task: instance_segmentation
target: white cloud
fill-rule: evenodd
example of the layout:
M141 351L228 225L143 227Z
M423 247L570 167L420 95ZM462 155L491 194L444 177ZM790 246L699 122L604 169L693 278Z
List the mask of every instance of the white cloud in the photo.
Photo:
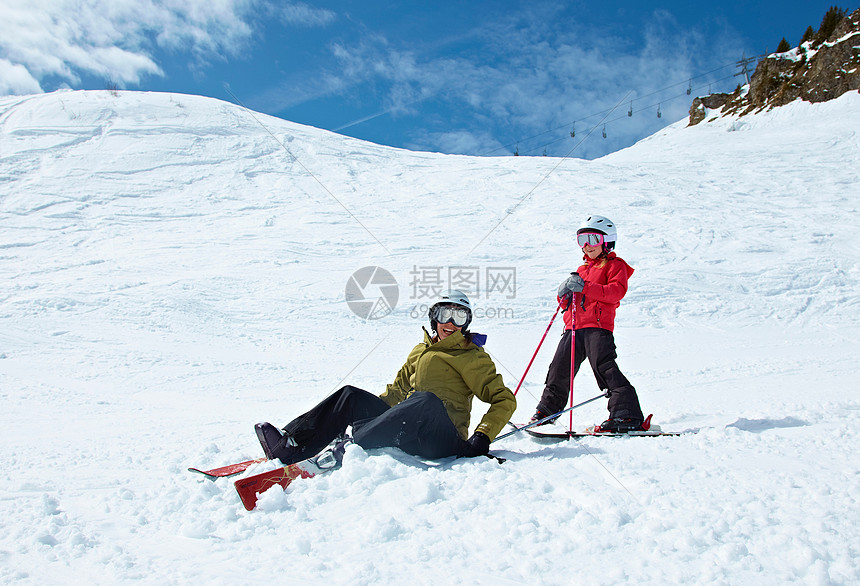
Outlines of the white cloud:
M45 78L56 77L71 83L78 83L81 75L99 75L123 85L139 83L144 76L163 74L151 53L157 48L189 52L199 63L220 56L238 54L248 42L253 31L250 19L263 0L5 0L0 26L0 58L6 62L4 69L17 74L18 83L3 82L0 91L11 93L36 90Z
M331 24L336 18L336 14L330 10L315 8L303 3L288 3L274 9L279 15L282 22L289 25L312 26L325 26Z
M42 89L38 82L29 72L24 66L11 63L7 60L0 58L0 95L40 93Z
M433 133L433 135L422 137L424 139L413 145L407 145L411 148L418 148L419 143L425 146L429 143L438 145L437 150L444 153L455 154L471 154L489 151L500 146L497 140L488 132L479 132L460 130L449 132Z

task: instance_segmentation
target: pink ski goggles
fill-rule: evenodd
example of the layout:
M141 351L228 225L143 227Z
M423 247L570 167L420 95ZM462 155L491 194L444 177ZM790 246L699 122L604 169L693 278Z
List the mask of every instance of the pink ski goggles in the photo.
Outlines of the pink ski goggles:
M583 247L587 245L596 246L604 244L605 240L605 235L597 232L585 232L577 234L577 241L580 247Z

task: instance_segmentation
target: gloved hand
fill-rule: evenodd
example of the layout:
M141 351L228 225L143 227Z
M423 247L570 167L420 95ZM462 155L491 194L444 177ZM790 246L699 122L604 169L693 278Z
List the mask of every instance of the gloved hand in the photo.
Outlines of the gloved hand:
M475 457L488 454L490 442L490 440L488 436L481 432L476 431L465 443L463 447L463 457Z
M573 297L573 293L566 293L565 295L559 298L559 304L561 308L562 312L566 311L570 308L572 301Z
M562 298L569 294L577 293L582 291L585 283L583 279L576 272L572 272L570 277L569 277L559 286L558 293L558 297Z

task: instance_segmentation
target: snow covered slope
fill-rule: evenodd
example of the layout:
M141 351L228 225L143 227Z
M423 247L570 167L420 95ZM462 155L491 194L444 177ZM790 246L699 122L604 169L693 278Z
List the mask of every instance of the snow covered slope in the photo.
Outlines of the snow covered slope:
M280 576L296 582L437 584L444 575L459 583L759 583L850 584L860 580L858 328L860 324L860 97L855 92L823 104L796 103L754 116L669 128L634 146L594 162L536 157L475 158L411 152L373 145L195 96L122 92L62 92L0 99L0 466L0 583L259 583ZM395 450L349 450L342 471L265 493L258 511L245 513L228 480L205 482L185 472L187 466L215 466L261 455L252 424L266 420L282 425L345 382L380 393L422 334L426 290L451 275L480 277L475 330L489 334L488 350L513 389L554 310L554 290L580 258L572 243L576 225L589 213L607 214L619 225L618 253L637 269L616 320L620 365L639 391L643 409L666 429L699 431L679 438L591 439L553 445L514 435L492 447L509 462L461 460L429 468ZM382 266L397 278L400 296L392 314L366 321L349 310L343 293L350 274L365 266ZM560 330L556 324L519 394L518 420L530 417ZM603 420L606 406L598 402L574 412L577 427ZM587 367L576 380L576 397L587 399L598 391ZM487 290L487 276L516 276L516 287Z

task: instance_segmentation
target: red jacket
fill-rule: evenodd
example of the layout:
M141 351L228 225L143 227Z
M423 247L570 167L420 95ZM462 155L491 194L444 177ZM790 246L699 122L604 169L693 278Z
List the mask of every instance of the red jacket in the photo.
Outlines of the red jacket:
M609 252L605 257L600 257L594 261L584 256L585 264L577 269L578 274L582 277L585 283L582 293L576 293L574 299L576 305L575 309L576 329L595 327L613 331L616 310L628 290L628 279L635 270L613 252ZM570 309L564 313L565 329L571 329L575 312Z

